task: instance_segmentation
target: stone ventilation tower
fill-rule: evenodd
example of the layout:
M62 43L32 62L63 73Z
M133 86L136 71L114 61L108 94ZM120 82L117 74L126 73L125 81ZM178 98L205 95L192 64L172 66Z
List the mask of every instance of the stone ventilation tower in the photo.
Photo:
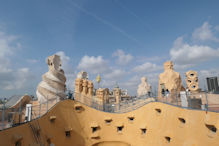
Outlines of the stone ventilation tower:
M39 84L37 88L36 94L38 98L38 101L41 103L53 98L63 99L65 96L66 84L65 86L66 78L64 72L61 68L61 61L60 56L56 55L52 55L47 58L47 63L49 67L49 71L42 76L42 80Z
M82 71L80 72L79 72L75 81L75 97L77 100L81 100L80 98L81 96L88 97L92 97L93 95L93 82L89 80L88 81L88 76L87 72Z
M198 75L196 71L189 70L191 71L186 72L186 83L188 88L191 92L195 92L199 91L199 88Z
M116 104L119 104L121 99L121 90L118 85L117 83L113 90L113 95L114 95L116 100Z
M137 92L138 96L138 97L149 94L151 91L151 85L147 82L147 78L146 77L142 77L141 80L141 84L139 84Z

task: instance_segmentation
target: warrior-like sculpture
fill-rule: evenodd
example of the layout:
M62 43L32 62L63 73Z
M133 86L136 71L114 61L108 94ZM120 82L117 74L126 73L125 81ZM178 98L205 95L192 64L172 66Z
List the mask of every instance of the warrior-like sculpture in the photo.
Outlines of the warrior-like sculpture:
M147 78L146 77L142 77L141 80L141 84L139 84L137 92L138 96L149 95L151 92L151 86L148 82L147 84Z
M64 98L65 96L66 84L65 86L66 78L64 72L61 68L61 61L60 56L56 55L52 55L54 56L49 56L47 59L47 63L49 67L49 71L42 76L42 80L39 84L37 88L36 94L40 103L45 102L48 98L48 100L57 98L58 100Z
M181 78L179 73L174 71L173 67L173 63L172 61L168 61L164 63L164 72L159 75L159 80L158 97L161 101L162 99L162 97L166 95L163 94L167 93L172 95L171 96L170 102L175 102L177 94L179 94L181 90L185 89L184 88L182 84Z

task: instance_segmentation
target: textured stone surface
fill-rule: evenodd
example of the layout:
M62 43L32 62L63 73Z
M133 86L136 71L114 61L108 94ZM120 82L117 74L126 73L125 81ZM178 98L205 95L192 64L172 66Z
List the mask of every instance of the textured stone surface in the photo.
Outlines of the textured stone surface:
M116 100L116 104L120 104L119 103L121 99L121 90L118 86L114 88L113 91L113 95L114 95Z
M36 94L40 103L46 102L47 98L49 100L55 98L61 99L65 97L65 92L66 88L65 81L66 83L66 78L64 74L64 72L61 68L61 61L60 56L56 55L52 55L47 58L47 62L49 69L49 71L42 76L42 80L39 84L37 88Z
M83 71L79 72L75 81L75 94L74 92L75 98L76 100L82 102L86 102L87 104L91 104L83 100L85 99L90 102L93 101L99 103L101 105L102 105L109 102L109 89L105 88L98 88L95 93L94 90L94 85L92 81L90 80L88 80L88 76L87 72Z
M195 71L189 70L191 71L186 72L186 80L187 88L192 92L197 92L199 89L198 75L196 71Z
M92 97L93 95L93 90L94 86L92 81L88 80L88 76L87 72L83 71L79 72L75 81L75 98L78 99L79 97L79 95L87 96L88 97Z
M39 136L40 140L40 144L48 146L48 137L51 137L50 142L55 144L55 146L121 146L127 144L133 146L219 146L219 135L218 131L219 127L219 113L213 112L209 112L198 110L193 110L181 108L158 102L152 102L130 112L119 114L103 112L89 107L83 104L78 103L73 100L66 100L59 103L46 114L40 118L27 123L22 124L6 130L0 131L0 146L13 146L16 144L12 139L14 134L22 135L23 139L22 141L22 146L28 146L31 144L36 142L36 138L30 127L31 124L36 129L40 126ZM209 129L209 125L215 126L217 129L216 133ZM80 106L83 110L79 112L73 107ZM53 122L50 121L50 116L56 116L56 120ZM65 130L70 130L70 137L66 136ZM118 131L119 126L123 126L123 130ZM130 121L128 117L134 117L134 120ZM110 123L105 122L106 119L111 119ZM168 142L165 137L169 137L170 141ZM93 137L98 137L100 138L93 139ZM144 132L141 130L143 129L147 130ZM156 112L160 109L160 113ZM95 130L92 133L94 126Z
M142 77L141 79L141 83L139 84L137 92L138 96L142 96L150 93L151 91L151 86L148 82L147 84L147 78L146 77Z
M181 78L179 73L174 71L173 66L173 62L169 61L168 61L164 63L164 72L159 75L159 82L158 93L158 97L161 101L162 99L162 89L164 88L165 92L168 88L168 90L171 96L170 97L170 102L175 102L176 98L176 95L180 93L180 91L184 90L184 87L183 87Z

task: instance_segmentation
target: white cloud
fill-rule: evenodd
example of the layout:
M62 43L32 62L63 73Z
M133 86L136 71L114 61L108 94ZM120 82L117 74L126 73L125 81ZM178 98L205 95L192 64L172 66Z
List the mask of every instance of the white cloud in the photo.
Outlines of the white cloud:
M211 25L207 22L204 22L202 26L196 29L195 30L192 35L192 38L195 40L205 41L210 40L214 41L219 42L219 38L215 37L214 32ZM217 30L217 27L216 28Z
M23 68L13 69L11 64L12 56L17 53L15 52L21 48L21 46L17 39L18 39L18 37L14 35L9 35L4 32L0 31L0 69L1 67L0 74L0 85L1 89L0 90L12 90L21 89L27 87L27 83L32 81L33 77L31 73L28 68Z
M177 38L172 49L170 50L170 54L171 60L175 62L178 66L184 66L185 68L191 66L195 65L195 64L209 60L216 57L219 57L219 49L212 49L212 48L208 46L198 45L190 45L186 43L183 42L183 38L182 37L178 37L180 38Z
M10 79L3 82L4 86L3 85L3 89L8 90L25 89L23 88L27 87L27 82L30 82L33 78L33 74L32 76L28 68L21 68L17 70L9 73L8 75L10 75Z
M102 73L103 73L109 70L109 67L107 61L102 58L102 56L94 57L96 56L83 56L78 65L78 69L87 71L88 72L93 74Z
M115 70L111 69L111 72L109 72L105 74L104 73L104 78L112 80L114 80L114 81L119 79L125 76L126 74L126 72L124 70L116 69Z
M150 62L146 62L146 63L139 65L133 68L134 73L135 72L142 73L152 72L157 71L161 69L162 69L162 67L157 65Z
M70 57L68 56L66 56L65 52L61 51L60 51L55 54L59 55L61 58L62 62L64 65L70 61Z
M113 57L118 57L116 61L117 64L120 65L126 65L131 61L133 60L133 56L130 54L124 54L126 53L122 50L118 49L117 51L113 53Z
M20 45L17 41L17 37L13 35L8 35L1 31L0 32L0 68L1 68L0 72L9 72L11 71L10 66L10 61L9 56L13 55L15 50L16 51L19 47L20 49Z
M96 56L98 57L90 56L84 56L80 61L77 68L85 71L89 73L87 74L92 74L91 76L93 77L97 75L95 74L100 74L102 79L101 84L100 82L101 87L112 88L115 84L117 82L123 81L121 80L124 79L128 73L128 72L124 71L126 70L117 69L114 67L109 66L108 61L102 58L104 57L100 56ZM96 83L95 80L94 78L94 83Z
M16 41L18 37L17 37L13 35L8 35L3 32L0 31L0 57L9 56L7 55L12 55L14 51L18 48L20 48L20 43L19 43Z

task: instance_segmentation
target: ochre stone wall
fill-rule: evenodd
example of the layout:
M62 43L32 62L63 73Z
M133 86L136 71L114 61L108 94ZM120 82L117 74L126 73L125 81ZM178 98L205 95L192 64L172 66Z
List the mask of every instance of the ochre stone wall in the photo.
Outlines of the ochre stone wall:
M120 146L161 146L165 145L178 146L219 146L219 113L184 109L158 102L152 102L134 111L126 113L120 114L101 112L71 100L63 100L53 108L45 115L39 119L30 122L13 128L10 128L0 132L0 146L8 146L15 145L16 142L20 141L22 146L33 145L37 143L47 146L52 143L58 146L107 146L111 145ZM39 134L34 136L32 130Z

